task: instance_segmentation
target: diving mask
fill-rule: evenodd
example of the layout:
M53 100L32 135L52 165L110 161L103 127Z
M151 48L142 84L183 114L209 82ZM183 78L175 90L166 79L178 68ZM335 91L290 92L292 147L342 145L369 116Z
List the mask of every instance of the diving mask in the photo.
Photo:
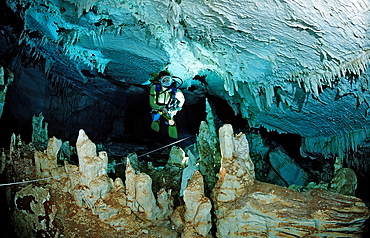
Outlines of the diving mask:
M171 76L165 76L160 80L162 85L166 87L168 87L172 84L173 80Z

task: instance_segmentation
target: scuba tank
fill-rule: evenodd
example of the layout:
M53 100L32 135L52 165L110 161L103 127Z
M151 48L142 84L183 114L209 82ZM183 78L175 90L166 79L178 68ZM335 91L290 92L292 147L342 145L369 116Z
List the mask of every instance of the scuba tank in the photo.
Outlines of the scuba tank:
M176 99L176 95L178 88L182 86L183 82L183 81L180 77L174 76L171 77L173 81L170 86L167 87L167 89L161 92L162 88L161 82L159 81L158 77L155 77L155 74L150 75L152 76L150 87L154 86L155 84L155 88L156 94L151 96L155 96L157 105L166 106L166 109L171 110L176 110L179 103L177 97ZM158 100L160 94L167 93L165 92L170 92L170 99L167 104L159 103Z

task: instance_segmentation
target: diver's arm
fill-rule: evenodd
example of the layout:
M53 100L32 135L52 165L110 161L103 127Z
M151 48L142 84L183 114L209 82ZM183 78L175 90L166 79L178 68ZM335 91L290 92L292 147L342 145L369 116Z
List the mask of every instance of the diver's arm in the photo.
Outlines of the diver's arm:
M179 90L177 91L175 96L178 101L179 101L178 106L178 107L182 108L185 102L185 98L181 90Z
M157 92L156 91L156 87L157 86L153 85L150 90L149 101L150 103L150 107L155 110L158 110L162 107L157 104L156 103Z

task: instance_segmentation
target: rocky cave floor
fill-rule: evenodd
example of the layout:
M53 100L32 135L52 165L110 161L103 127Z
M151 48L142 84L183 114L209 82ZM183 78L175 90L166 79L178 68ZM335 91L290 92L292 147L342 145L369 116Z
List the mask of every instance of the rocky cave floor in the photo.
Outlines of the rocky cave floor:
M150 140L150 143L129 143L126 139L115 141L104 142L97 145L100 150L107 151L108 155L110 168L108 172L109 177L114 178L119 177L124 181L125 177L126 159L129 154L135 153L138 158L138 170L149 175L153 181L152 189L155 195L161 188L172 189L172 195L175 199L175 206L184 203L178 193L180 189L181 184L182 167L168 166L167 164L172 146L178 146L186 152L189 148L193 147L196 142L196 135L192 135L186 132L182 132L177 139L160 137ZM73 160L77 162L77 157Z
M108 151L109 157L109 162L115 161L116 165L114 166L115 170L109 173L109 177L113 178L120 177L123 181L125 178L125 168L126 164L125 159L130 153L135 153L138 155L139 163L139 170L144 173L148 174L153 180L152 188L155 195L161 188L171 189L175 207L185 204L182 198L178 193L181 185L181 175L183 168L174 169L174 166L166 166L172 146L178 146L185 151L196 143L196 135L187 134L186 136L182 136L183 141L169 139L164 141L160 140L154 143L147 144L127 143L117 141L113 141L100 144L104 150ZM370 208L370 201L367 190L368 186L368 182L360 179L359 178L356 192L356 196L363 200L367 207ZM370 218L365 223L363 237L370 237ZM285 135L282 141L286 141L291 136L291 141L297 141L294 135ZM256 174L260 181L265 178L263 176ZM275 134L270 137L273 138L277 138ZM273 139L270 143L277 143ZM317 180L313 182L320 183ZM207 196L211 195L208 192Z
M153 181L152 189L155 195L161 188L171 189L175 207L185 204L184 202L178 193L181 185L181 175L183 168L168 167L167 163L172 146L178 146L185 151L196 143L196 135L186 134L180 134L180 138L176 140L168 138L166 139L150 140L151 142L147 144L138 142L136 143L130 143L126 138L121 140L97 143L98 151L106 151L108 152L110 168L108 175L112 178L120 177L124 182L125 176L125 170L126 164L125 159L129 154L134 153L138 156L139 163L137 165L139 170L149 175ZM2 196L1 197L1 213L6 215L1 216L1 220L4 238L10 237L9 238L15 237L12 228L9 218L6 214L9 212L6 203L5 192L6 186L0 187ZM366 190L366 185L359 180L359 186L356 193L360 190L360 191L356 196L362 199L369 208L369 200L364 191ZM369 221L366 221L363 237L369 236ZM70 159L69 162L73 164L78 164L77 155L73 155ZM276 143L276 141L270 141L270 143ZM82 224L80 228L85 228ZM77 222L76 227L80 226ZM0 179L4 182L4 178ZM73 210L73 207L68 208ZM64 162L58 161L62 164Z
M161 188L171 189L174 200L175 206L183 205L183 201L179 194L181 183L182 167L166 166L172 146L177 146L181 148L186 152L190 148L195 145L197 141L196 134L189 133L188 131L179 129L179 139L172 139L164 136L164 133L160 134L149 132L141 138L133 137L116 138L105 141L95 142L97 146L97 151L107 151L109 160L108 175L113 179L119 177L124 181L125 177L126 159L129 154L134 153L138 156L138 164L136 165L138 170L149 175L153 181L152 188L155 195ZM301 167L307 170L312 174L323 173L328 173L327 177L331 173L320 167L328 163L332 163L335 161L326 161L323 159L318 159L315 164L305 161L299 154L299 143L300 139L295 135L280 135L276 133L263 131L259 131L266 140L266 144L273 146L283 146L290 154L294 158L299 158ZM356 196L362 199L368 208L370 200L367 194L367 181L360 177L358 179L358 186L356 192ZM14 237L12 231L9 216L5 215L1 219L1 223L4 231L5 237ZM9 209L6 204L5 192L6 186L0 187L1 193L1 210L2 214L7 214ZM251 132L246 129L245 124L239 124L235 133L241 131L245 133ZM67 161L72 164L78 164L77 154L73 154ZM256 172L256 179L263 182L271 182L265 180L264 176ZM364 235L367 236L370 225L367 220ZM320 177L313 177L315 183L319 182ZM251 154L252 159L262 159L258 157L253 158L253 154ZM6 144L3 143L2 148L7 148ZM0 180L5 183L4 177ZM58 161L62 165L64 161ZM235 124L240 123L237 119Z

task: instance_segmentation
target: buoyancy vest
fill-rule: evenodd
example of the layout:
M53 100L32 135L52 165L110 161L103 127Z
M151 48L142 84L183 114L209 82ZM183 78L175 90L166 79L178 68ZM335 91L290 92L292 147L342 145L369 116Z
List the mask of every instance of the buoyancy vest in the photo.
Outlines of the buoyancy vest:
M176 109L177 106L179 101L176 97L177 90L179 90L176 87L176 83L171 84L169 87L164 90L162 90L162 87L160 83L157 83L155 86L155 90L156 94L151 96L155 96L156 102L157 105L162 106L166 106L167 109ZM167 102L161 103L163 102L159 102L159 98L161 94L167 93L168 91L170 94L170 98Z

